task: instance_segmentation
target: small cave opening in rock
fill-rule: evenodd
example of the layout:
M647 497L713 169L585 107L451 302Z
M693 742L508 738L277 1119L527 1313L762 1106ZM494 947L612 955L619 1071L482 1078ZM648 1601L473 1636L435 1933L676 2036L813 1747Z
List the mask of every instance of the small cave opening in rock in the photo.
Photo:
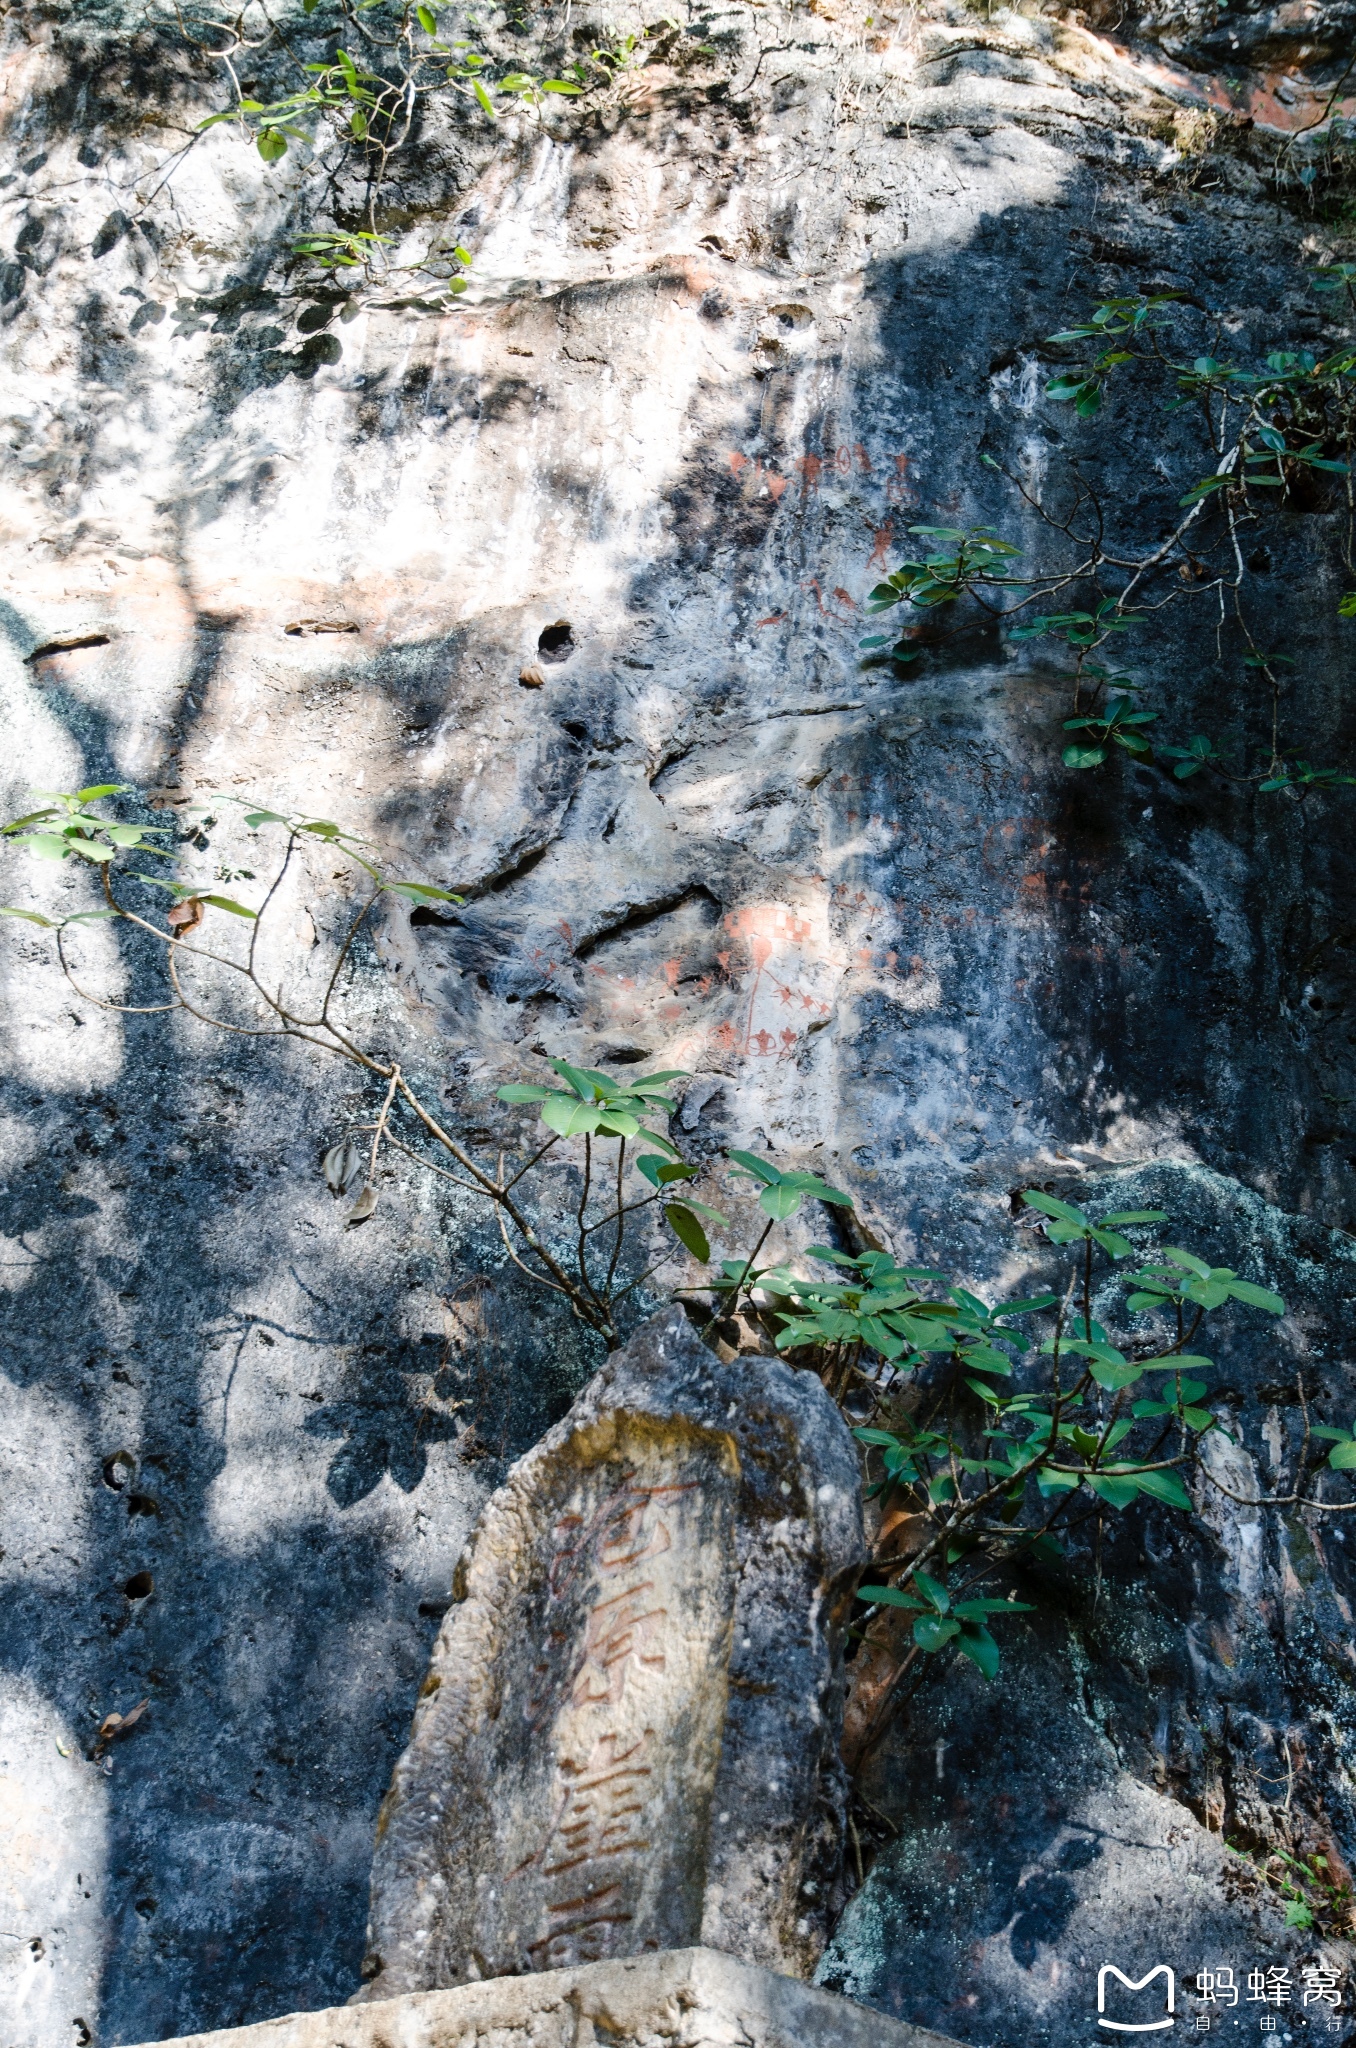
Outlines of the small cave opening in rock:
M538 639L538 653L541 660L553 664L563 664L576 649L571 622L561 619L543 628Z
M107 1457L103 1462L101 1470L104 1485L114 1491L123 1491L135 1474L136 1460L129 1451L118 1451Z

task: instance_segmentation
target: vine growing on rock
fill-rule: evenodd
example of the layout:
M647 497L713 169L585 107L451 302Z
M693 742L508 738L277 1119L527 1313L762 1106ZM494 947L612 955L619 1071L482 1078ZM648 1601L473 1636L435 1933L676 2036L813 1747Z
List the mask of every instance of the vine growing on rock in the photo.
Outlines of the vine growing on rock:
M516 1119L494 1133L494 1161L485 1161L444 1125L435 1079L420 1080L374 1035L365 1041L345 1009L346 984L361 936L379 905L394 898L417 906L458 905L463 897L439 885L393 873L378 847L332 821L244 806L247 830L282 834L283 847L257 910L173 873L183 856L158 844L174 830L133 816L107 818L95 807L129 792L109 784L48 796L38 809L0 830L40 861L83 866L99 875L101 905L57 919L33 908L6 908L3 914L52 931L61 969L81 999L126 1015L179 1011L225 1034L303 1044L355 1066L376 1088L371 1119L350 1126L325 1148L321 1171L336 1198L355 1194L345 1223L359 1226L376 1211L380 1172L394 1153L490 1205L508 1257L534 1283L560 1297L575 1317L613 1349L622 1341L625 1306L682 1247L703 1263L711 1258L705 1225L728 1220L691 1191L700 1170L656 1122L676 1110L666 1085L687 1077L673 1070L623 1079L558 1058L547 1061L554 1082L508 1083L497 1098L508 1110L535 1109L546 1134L529 1134ZM260 937L301 848L325 848L345 861L358 890L335 905L332 967L322 989L306 997L265 978ZM167 999L134 1005L88 992L71 959L71 938L90 922L122 922L161 949ZM846 1205L849 1199L816 1176L735 1152L734 1171L757 1182L768 1221L747 1266L776 1222L790 1219L808 1196ZM208 940L208 913L249 928L238 945ZM524 1204L531 1175L536 1208L553 1212L554 1228L539 1230ZM162 923L152 914L156 893L171 898ZM668 1239L656 1245L646 1233L658 1218ZM639 1176L644 1192L628 1185L628 1171ZM564 1184L547 1177L564 1165ZM206 837L200 823L187 844Z
M1061 641L1073 656L1063 761L1074 770L1101 768L1118 750L1146 763L1157 757L1179 781L1206 772L1231 783L1301 798L1311 790L1356 785L1356 775L1302 754L1282 730L1285 672L1296 664L1287 649L1269 646L1254 611L1245 548L1266 566L1265 529L1281 509L1313 504L1324 477L1341 478L1347 515L1342 560L1355 577L1356 341L1321 356L1307 348L1279 348L1249 365L1226 354L1228 321L1207 315L1175 293L1104 300L1079 324L1048 337L1048 346L1082 359L1048 377L1044 394L1089 421L1103 412L1109 388L1133 367L1157 380L1166 411L1195 421L1201 471L1179 497L1166 537L1147 548L1113 536L1104 495L1071 459L1069 501L1055 504L985 452L982 462L1002 475L1059 545L1062 559L1047 570L1022 571L1020 549L991 528L912 527L933 549L894 568L870 593L867 605L877 616L904 608L928 619L944 606L969 598L984 623L997 620L1012 641ZM1248 763L1206 732L1161 745L1147 732L1161 714L1139 706L1140 683L1111 663L1121 636L1184 601L1215 598L1221 654L1226 626L1232 626L1232 658L1264 685L1266 737L1261 758ZM918 624L860 643L870 657L910 664L948 635ZM1342 262L1319 269L1314 289L1356 305L1356 263ZM1339 616L1356 619L1355 588L1338 601Z
M572 58L556 78L493 54L474 10L428 4L428 0L300 0L302 22L285 27L261 0L247 0L233 11L198 13L174 0L175 21L185 42L220 65L229 103L201 120L191 141L225 123L237 130L270 166L294 151L308 151L311 165L333 178L356 169L364 192L361 214L295 236L292 255L345 282L352 293L414 280L454 297L465 290L472 257L462 242L431 240L425 253L406 263L393 260L384 204L393 166L418 138L420 124L435 103L458 105L493 122L507 109L520 108L539 118L550 101L590 93L607 99L655 51L667 51L681 33L680 23L667 16ZM288 89L267 97L245 74L247 67L271 74L278 65L293 79Z
M694 1191L708 1169L686 1157L670 1128L678 1069L622 1077L546 1056L547 1075L499 1087L497 1124L471 1138L451 1129L427 1055L402 1055L390 1025L362 1026L351 981L365 934L379 906L457 907L457 891L402 872L370 841L329 820L242 806L246 831L282 841L255 908L189 872L203 861L208 818L177 838L135 799L109 815L107 805L133 793L108 784L44 797L0 834L40 861L96 876L102 901L68 914L15 905L2 913L51 933L61 969L80 999L121 1014L180 1013L226 1035L305 1046L340 1059L364 1078L370 1106L325 1143L319 1166L351 1229L372 1217L396 1160L408 1161L491 1210L512 1264L613 1349L658 1273L681 1252L714 1271L670 1289L727 1353L776 1352L819 1376L864 1445L879 1523L848 1720L854 1754L866 1754L910 1678L943 1653L959 1653L992 1678L1002 1653L992 1625L1029 1608L991 1583L1025 1562L1055 1557L1069 1526L1145 1500L1190 1514L1189 1477L1236 1500L1202 1451L1226 1424L1210 1358L1194 1349L1206 1317L1229 1303L1280 1315L1285 1305L1272 1291L1177 1245L1135 1249L1167 1216L1154 1209L1096 1217L1042 1188L1019 1191L1051 1245L1076 1255L1064 1289L995 1305L943 1272L899 1263L884 1249L810 1245L806 1257L834 1277L807 1276L793 1258L758 1264L771 1233L812 1201L846 1217L852 1197L816 1175L744 1148L725 1152L724 1173L756 1198L762 1221L748 1251L715 1262L709 1235L732 1230L726 1214ZM340 858L352 883L331 906L328 968L317 980L287 956L282 914L288 875L308 850ZM89 989L78 936L93 923L117 924L157 950L163 983L150 1003ZM1356 1425L1309 1422L1293 1488L1252 1504L1349 1512L1356 1503L1325 1501L1314 1471L1356 1472ZM1124 1307L1136 1334L1113 1336L1098 1307L1097 1262L1137 1261Z

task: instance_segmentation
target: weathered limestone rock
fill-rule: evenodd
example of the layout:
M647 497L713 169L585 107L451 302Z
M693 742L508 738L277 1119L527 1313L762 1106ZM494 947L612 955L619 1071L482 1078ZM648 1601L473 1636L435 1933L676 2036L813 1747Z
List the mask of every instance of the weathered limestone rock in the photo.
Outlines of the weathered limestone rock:
M705 1948L692 1949L476 1984L373 2002L357 2013L351 2007L297 2014L250 2026L182 2038L164 2048L194 2048L211 2042L221 2048L955 2048L944 2036L876 2014L843 1999Z
M3 817L25 813L30 791L125 780L156 791L161 822L214 814L208 873L261 867L217 791L334 816L469 898L453 923L389 913L360 989L385 1015L398 989L459 1130L479 1130L497 1085L537 1074L537 1046L589 1066L646 1056L693 1072L677 1128L696 1158L751 1144L846 1187L893 1249L1007 1294L1040 1291L1008 1198L1029 1180L1107 1207L1163 1206L1186 1243L1270 1281L1298 1314L1231 1347L1241 1495L1267 1494L1304 1421L1351 1416L1356 1207L1352 791L1289 800L1119 757L1092 775L1064 769L1062 652L985 633L895 674L860 666L864 603L919 521L990 525L1042 563L1049 533L980 450L1063 517L1076 465L1144 533L1192 479L1186 418L1129 371L1096 421L1043 398L1051 335L1105 296L1181 290L1225 321L1230 355L1338 343L1308 279L1320 255L1355 256L1338 190L1299 191L1300 166L1339 159L1337 140L1281 145L1325 104L1352 47L1352 0L1086 0L759 3L692 10L691 54L535 116L432 125L403 162L392 218L468 237L474 284L446 316L299 292L292 240L331 190L350 222L365 194L300 147L270 167L232 126L197 127L232 98L226 73L149 0L33 0L0 8L0 270ZM326 1142L374 1109L336 1073L154 1013L122 1020L76 1003L34 926L0 928L0 1836L0 2044L108 2048L344 2003L358 1984L375 1827L467 1533L511 1461L557 1420L600 1361L504 1257L495 1225L463 1190L394 1173L369 1224L346 1232L315 1165ZM1314 1950L1275 1897L1235 1896L1224 1837L1261 1841L1283 1807L1356 1862L1356 1540L1243 1508L1216 1527L1135 1508L1034 1584L993 1686L962 1660L905 1707L862 1787L893 1824L819 1967L849 1995L986 2048L1089 2048L1098 1962L1293 1966ZM1287 726L1314 764L1353 765L1343 490L1286 521L1246 567L1271 646L1288 647ZM1167 738L1264 734L1271 709L1203 588L1126 639L1121 653ZM0 902L95 909L95 877L0 862ZM128 935L91 923L78 945L98 990L143 986ZM323 954L324 873L288 906L279 975ZM670 10L574 6L559 62ZM510 9L515 60L551 76L560 6ZM334 7L269 4L304 59L325 55ZM728 1201L712 1168L733 1257L762 1225L752 1193ZM98 1764L93 1731L146 1697L146 1714ZM576 651L544 663L539 636L565 618ZM810 1218L767 1247L791 1258L821 1226ZM782 1709L734 1686L735 1713Z
M862 1553L856 1458L848 1432L817 1381L772 1359L720 1362L676 1309L651 1321L588 1385L566 1417L515 1468L489 1504L457 1573L457 1590L379 1826L366 1968L369 1998L706 1942L798 1975L811 1969L825 1941L822 1898L841 1830L839 1613Z

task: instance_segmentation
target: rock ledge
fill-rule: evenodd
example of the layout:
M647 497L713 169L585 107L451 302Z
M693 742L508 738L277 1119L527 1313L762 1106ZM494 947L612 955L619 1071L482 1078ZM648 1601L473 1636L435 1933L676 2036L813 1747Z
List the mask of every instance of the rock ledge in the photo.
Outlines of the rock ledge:
M164 2048L193 2048L209 2043L236 2048L492 2048L629 2048L821 2048L956 2048L946 2037L893 2020L821 1990L705 1948L691 1948L565 1970L496 1979L364 2004L296 2014L246 2027L181 2038Z

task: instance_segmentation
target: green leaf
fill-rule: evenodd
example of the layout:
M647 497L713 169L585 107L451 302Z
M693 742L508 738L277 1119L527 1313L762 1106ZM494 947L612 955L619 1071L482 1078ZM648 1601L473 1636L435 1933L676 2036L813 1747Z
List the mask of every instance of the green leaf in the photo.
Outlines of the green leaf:
M953 1620L927 1615L919 1615L913 1625L914 1640L924 1652L934 1653L940 1651L948 1641L956 1637L961 1633L963 1625Z
M801 1190L782 1184L764 1188L759 1197L759 1204L770 1217L779 1221L788 1219L796 1214L803 1198Z
M1216 474L1199 481L1178 500L1180 506L1192 505L1207 496L1234 483L1235 479L1231 473Z
M13 917L32 922L44 928L57 929L56 922L36 912L14 907L0 906L0 916Z
M1035 1611L1032 1604L1013 1600L985 1598L965 1601L956 1605L953 1611L959 1619L978 1619L989 1614L1000 1613L1004 1614Z
M597 1128L600 1133L630 1138L639 1134L641 1126L637 1118L629 1112L607 1105L600 1105Z
M261 129L256 140L258 152L264 162L270 164L277 161L286 153L287 145L286 135L281 129L274 127Z
M553 1092L548 1088L533 1084L510 1084L500 1088L497 1092L497 1099L507 1103L534 1103L548 1100Z
M225 896L213 894L202 897L203 901L214 907L249 920L256 920L258 913Z
M1118 1510L1123 1510L1137 1498L1138 1486L1134 1479L1118 1476L1086 1474L1087 1483L1096 1494Z
M105 784L86 788L76 792L75 801L82 806L107 797L125 793L129 790L130 785L119 785Z
M430 35L435 35L437 31L437 21L432 9L425 5L419 5L416 9L416 17L421 27Z
M778 1169L757 1155L741 1151L731 1150L727 1155L730 1161L750 1175L769 1186L776 1186L783 1177Z
M54 807L48 806L13 821L0 828L0 835L8 835L23 831L32 825L61 816L61 811Z
M672 1203L665 1206L663 1211L666 1221L684 1247L703 1263L709 1262L711 1255L709 1242L698 1216L686 1205Z
M993 1680L1000 1666L1000 1651L997 1643L986 1627L976 1622L963 1622L957 1646L961 1653L974 1663L986 1679Z
M1248 1304L1278 1315L1285 1313L1285 1302L1278 1295L1252 1283L1238 1280L1231 1282L1229 1291L1236 1298Z
M1046 1215L1073 1225L1082 1230L1091 1228L1088 1218L1082 1210L1038 1189L1022 1189L1021 1198L1025 1205L1035 1208Z
M1286 1908L1284 1923L1287 1927L1309 1928L1313 1926L1314 1916L1309 1906L1301 1901L1291 1901Z
M561 1059L553 1059L549 1062L554 1071L562 1078L566 1080L579 1098L586 1102L591 1102L612 1092L612 1085L608 1077L595 1070L582 1070Z
M444 902L461 905L466 899L455 892L429 885L403 881L389 881L382 884L385 890L417 902Z
M865 1603L891 1606L916 1611L920 1603L916 1599L898 1588L890 1586L864 1585L857 1589L856 1597Z
M484 112L492 119L497 119L494 107L484 86L479 78L473 78L472 83L472 89Z
M1212 1269L1197 1256L1178 1247L1164 1246L1162 1252L1162 1257L1174 1265L1203 1279L1209 1277Z
M990 1346L983 1345L974 1347L962 1347L961 1356L965 1367L980 1373L1006 1377L1011 1375L1013 1369L1011 1360Z
M40 833L29 836L19 843L26 845L38 858L54 861L60 861L65 859L69 850L69 843L62 835L49 833Z
M1193 1510L1193 1504L1182 1481L1175 1471L1168 1470L1145 1471L1137 1475L1137 1482L1140 1490L1169 1505L1189 1512Z
M668 1160L657 1154L645 1154L635 1159L634 1164L646 1180L658 1190L672 1183L697 1177L698 1168L683 1162Z
M85 839L77 836L71 836L66 840L69 850L91 861L102 864L114 861L117 849L110 845Z
M568 1136L591 1132L596 1129L601 1112L597 1105L573 1100L562 1093L553 1093L546 1101L541 1112L543 1121L562 1136Z
M1167 1212L1155 1210L1140 1210L1136 1211L1116 1212L1101 1219L1101 1227L1113 1229L1129 1225L1162 1222L1168 1220Z
M1356 1470L1356 1440L1350 1439L1346 1442L1335 1445L1329 1456L1328 1463L1335 1470Z
M676 1161L681 1161L681 1156L676 1145L663 1133L647 1127L643 1127L642 1134L647 1141L661 1147Z
M1119 1391L1136 1383L1141 1376L1143 1367L1136 1363L1127 1362L1119 1365L1095 1357L1090 1360L1089 1369L1091 1376L1098 1385L1108 1390Z
M913 1582L937 1613L944 1614L949 1610L950 1600L946 1587L942 1583L926 1572L920 1570L913 1573Z
M1045 395L1061 402L1075 399L1086 389L1087 381L1080 371L1059 372L1048 381L1045 388ZM1074 340L1075 335L1071 332L1052 337L1052 341Z

